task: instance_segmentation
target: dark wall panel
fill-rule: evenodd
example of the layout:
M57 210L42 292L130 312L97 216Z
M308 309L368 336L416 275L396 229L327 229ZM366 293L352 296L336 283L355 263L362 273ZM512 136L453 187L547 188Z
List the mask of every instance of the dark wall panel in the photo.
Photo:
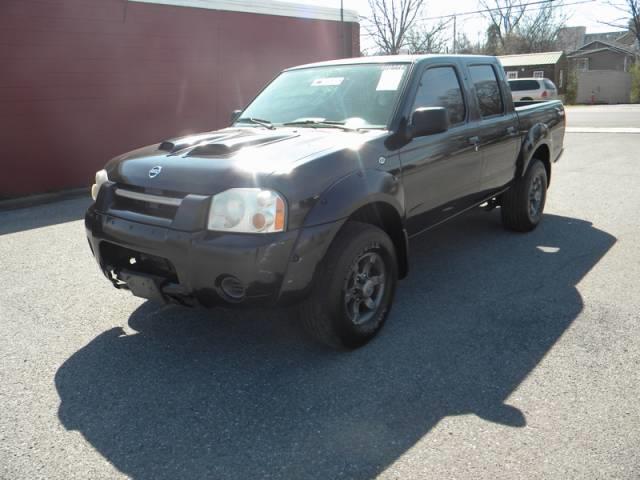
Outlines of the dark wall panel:
M90 185L93 175L110 157L134 148L180 134L224 127L231 111L244 105L281 69L294 65L359 54L358 24L347 24L342 37L339 22L167 6L112 0L0 0L0 143L3 147L0 163L0 198Z

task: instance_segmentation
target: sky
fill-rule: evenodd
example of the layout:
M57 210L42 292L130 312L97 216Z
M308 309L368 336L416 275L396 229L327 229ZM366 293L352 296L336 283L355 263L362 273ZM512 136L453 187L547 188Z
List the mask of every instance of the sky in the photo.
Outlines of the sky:
M613 22L621 17L621 12L608 4L606 0L565 0L565 12L570 15L566 26L587 26L587 33L595 33L617 30L600 22L604 21ZM477 0L425 0L426 7L421 17L426 18L478 10L482 8ZM479 14L458 17L458 30L465 33L471 42L477 42L484 34L487 24L485 19ZM344 8L357 11L360 15L367 16L369 11L368 0L344 0ZM340 8L340 0L287 0L294 3L302 3L336 7ZM366 49L371 43L366 33L366 29L362 28L361 46ZM586 2L576 5L568 5L579 2Z

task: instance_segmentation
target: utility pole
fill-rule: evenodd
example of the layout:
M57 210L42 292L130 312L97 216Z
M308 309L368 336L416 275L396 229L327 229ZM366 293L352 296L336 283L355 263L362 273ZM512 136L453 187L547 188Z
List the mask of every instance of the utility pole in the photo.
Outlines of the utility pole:
M340 0L340 33L341 57L347 57L351 55L346 55L346 42L344 28L344 3L343 5L344 0Z
M455 13L453 16L453 54L457 54L457 17Z

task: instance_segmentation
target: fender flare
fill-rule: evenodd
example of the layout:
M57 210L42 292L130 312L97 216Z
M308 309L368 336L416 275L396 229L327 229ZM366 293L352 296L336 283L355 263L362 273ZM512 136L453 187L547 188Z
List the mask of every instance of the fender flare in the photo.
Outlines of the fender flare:
M536 151L543 145L547 147L549 152L553 151L552 144L553 141L551 136L549 127L543 123L537 123L530 128L523 140L517 162L516 174L516 178L524 177Z
M315 205L306 217L302 227L309 229L321 224L339 223L341 227L334 231L329 243L333 240L346 220L356 212L364 207L372 205L383 205L387 212L393 211L395 225L392 231L387 230L396 248L400 278L404 278L408 273L409 268L408 259L408 236L405 226L405 195L402 182L397 176L385 171L370 169L365 169L350 174L334 183L321 194Z
M395 210L404 225L405 214L404 207L404 189L401 180L390 173L379 170L368 169L357 171L342 178L333 184L322 193L314 206L304 219L303 228L336 221L347 218L359 209L366 205L379 202L387 204Z

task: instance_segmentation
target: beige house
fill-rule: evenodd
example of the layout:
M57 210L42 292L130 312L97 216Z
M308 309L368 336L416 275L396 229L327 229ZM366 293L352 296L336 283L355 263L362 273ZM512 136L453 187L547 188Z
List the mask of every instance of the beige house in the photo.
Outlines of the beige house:
M635 49L619 44L613 44L603 40L595 40L567 55L570 66L577 74L578 90L576 102L581 103L628 103L631 89L631 76L629 72L631 67L640 57Z

